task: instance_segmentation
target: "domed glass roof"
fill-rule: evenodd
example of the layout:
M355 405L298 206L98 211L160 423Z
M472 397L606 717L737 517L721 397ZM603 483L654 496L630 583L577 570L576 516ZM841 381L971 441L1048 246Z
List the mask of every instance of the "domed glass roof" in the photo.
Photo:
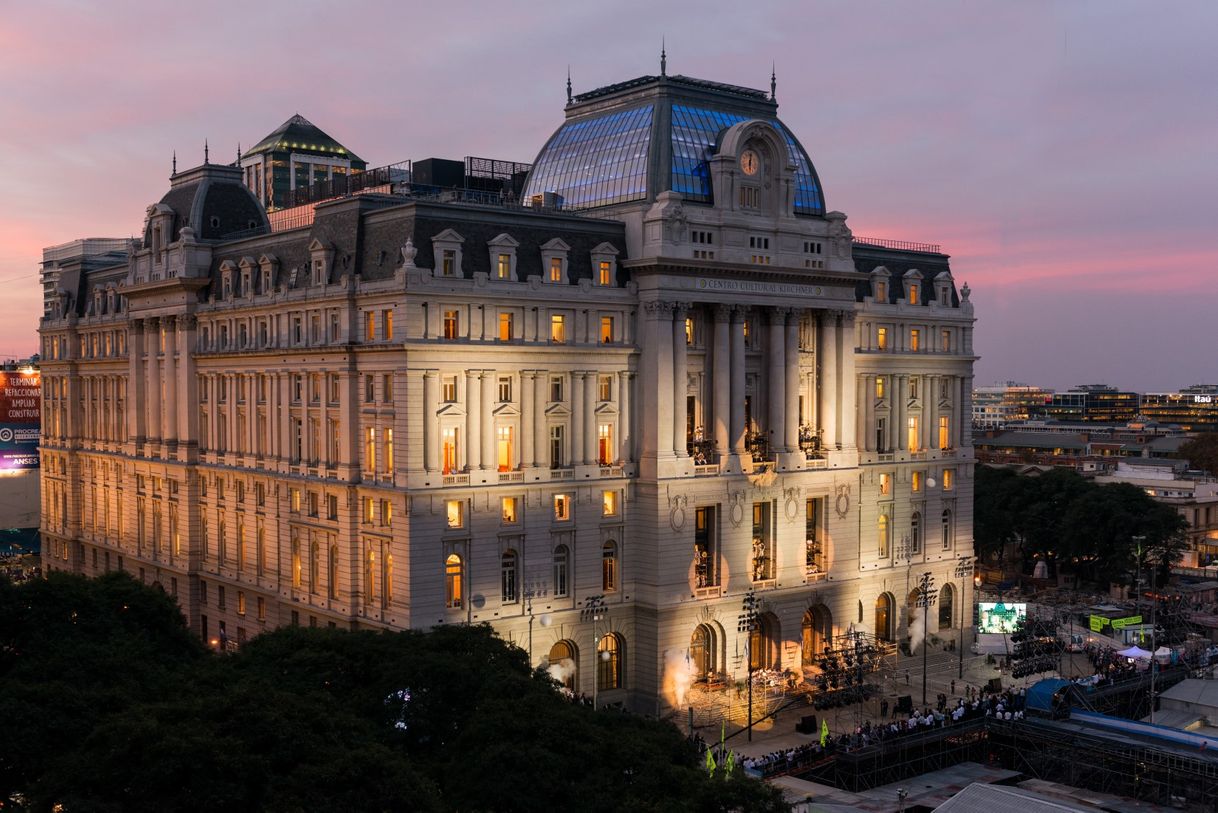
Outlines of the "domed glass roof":
M776 103L761 91L679 77L646 77L584 94L568 107L568 120L556 131L537 156L526 185L525 199L551 192L562 196L564 208L581 209L654 199L657 193L672 189L691 202L714 203L708 163L724 130L738 123L755 119L769 122L780 132L788 147L796 181L794 211L801 215L824 215L825 207L823 192L813 164L795 136L775 117ZM623 97L629 104L613 105L614 97Z

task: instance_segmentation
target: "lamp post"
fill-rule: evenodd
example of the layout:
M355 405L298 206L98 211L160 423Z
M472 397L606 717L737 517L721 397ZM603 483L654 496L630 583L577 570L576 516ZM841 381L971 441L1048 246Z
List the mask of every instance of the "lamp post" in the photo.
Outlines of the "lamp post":
M927 654L928 648L927 641L929 608L933 605L935 590L933 583L933 574L929 571L925 571L919 579L917 605L923 609L923 638L922 703L925 707L927 700Z
M963 679L964 654L963 650L965 618L965 607L967 603L971 607L971 603L965 601L967 578L973 574L974 566L974 556L961 556L958 560L954 576L961 579L959 646L959 664L958 679Z
M580 616L582 621L588 621L592 622L593 642L593 707L597 709L597 692L599 680L599 667L596 661L598 654L598 642L596 630L596 622L608 615L608 607L605 602L604 594L586 597Z
M757 602L754 591L750 589L743 598L742 609L738 619L738 632L746 634L746 646L745 651L747 662L748 717L747 730L747 741L752 742L753 704L753 660L751 651L753 634L756 630L758 618L757 611Z
M533 624L534 620L533 599L536 597L544 594L544 590L538 588L534 586L528 586L524 592L524 596L526 603L526 611L529 617L528 636L528 652L530 660L530 669L533 669ZM541 617L541 623L543 627L549 626L550 620L549 614L543 613Z

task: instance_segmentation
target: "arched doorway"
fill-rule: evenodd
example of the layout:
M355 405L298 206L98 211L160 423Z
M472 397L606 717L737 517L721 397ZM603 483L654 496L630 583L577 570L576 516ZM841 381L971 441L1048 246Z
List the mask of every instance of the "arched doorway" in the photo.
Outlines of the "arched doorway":
M915 614L918 606L919 596L918 590L916 589L909 593L907 598L906 613L907 627L912 627L916 618Z
M813 666L816 660L832 643L832 615L828 607L823 604L819 604L806 611L803 617L801 631L803 667L807 668Z
M717 671L717 639L714 628L708 624L702 624L695 629L690 641L690 660L693 671L692 677L696 681L706 680L709 676Z
M780 624L774 613L767 612L758 616L756 628L750 636L749 647L749 658L752 669L774 669L779 668L780 658Z
M891 642L894 638L892 627L893 606L894 602L892 596L888 593L882 593L877 597L875 605L875 634L880 639Z
M578 682L578 650L572 642L563 640L555 643L551 648L548 655L548 671L551 677L560 683L567 690L575 693Z
M954 586L949 583L945 583L939 592L938 599L938 628L942 630L954 627Z

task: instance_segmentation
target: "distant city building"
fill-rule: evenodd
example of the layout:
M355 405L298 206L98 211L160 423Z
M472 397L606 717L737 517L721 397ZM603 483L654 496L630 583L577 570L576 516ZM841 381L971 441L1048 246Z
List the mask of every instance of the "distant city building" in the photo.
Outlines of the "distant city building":
M1196 432L1207 432L1218 431L1218 384L1200 384L1184 388L1175 393L1146 393L1141 396L1141 413L1144 418L1166 424L1176 425L1185 431Z
M1066 392L1054 393L1043 409L1043 416L1054 420L1093 423L1123 424L1136 420L1139 410L1139 396L1137 392L1119 391L1114 387L1096 384L1092 385L1080 385Z
M130 238L84 238L44 249L40 272L41 283L43 290L44 314L49 313L56 294L61 276L65 273L79 273L126 263Z
M1191 553L1182 564L1192 566L1207 564L1218 555L1218 480L1195 471L1187 471L1187 461L1120 461L1112 473L1095 477L1096 483L1127 483L1138 486L1157 501L1172 506L1188 522L1188 533L1191 544Z
M991 430L975 437L976 454L980 462L993 465L1048 467L1066 467L1088 475L1108 472L1115 469L1121 459L1155 460L1174 457L1188 438L1179 428L1148 424L1133 423L1121 426L1047 421L1020 421L1008 424L1004 430Z
M1009 381L1002 384L974 388L972 417L974 428L981 429L1001 428L1012 421L1025 421L1042 414L1045 406L1053 396L1053 390L1031 385Z
M333 182L336 176L342 181L349 175L361 173L367 168L366 162L300 115L295 115L239 157L244 182L268 211L296 205L293 192L317 184Z

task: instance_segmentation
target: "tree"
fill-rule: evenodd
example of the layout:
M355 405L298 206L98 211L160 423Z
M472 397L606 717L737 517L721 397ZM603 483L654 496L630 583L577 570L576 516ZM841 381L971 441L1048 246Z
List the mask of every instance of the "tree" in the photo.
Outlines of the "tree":
M1192 438L1180 446L1177 456L1189 460L1192 467L1203 470L1213 475L1218 475L1218 433L1203 433Z

